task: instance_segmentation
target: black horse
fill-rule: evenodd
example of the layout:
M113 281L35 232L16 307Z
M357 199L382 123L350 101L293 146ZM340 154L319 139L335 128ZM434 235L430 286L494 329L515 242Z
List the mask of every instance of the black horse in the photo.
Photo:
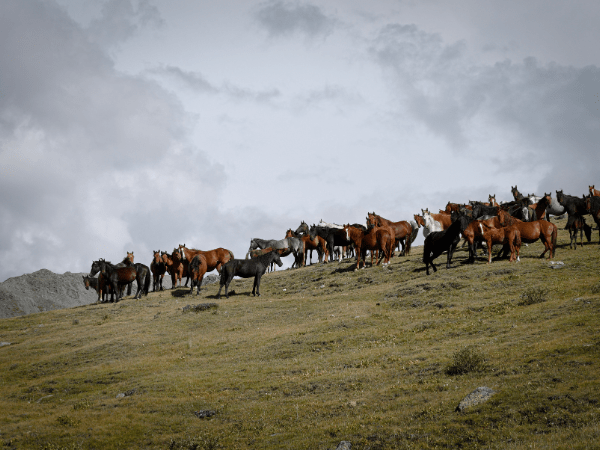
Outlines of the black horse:
M251 259L232 259L223 266L220 277L220 287L216 298L220 298L221 289L225 286L225 294L228 299L228 288L234 276L238 276L244 278L254 277L254 281L252 295L260 296L259 288L261 278L271 263L275 262L280 268L283 264L277 251L273 251L261 256Z
M425 238L423 256L423 261L426 266L426 272L429 276L429 264L435 272L437 269L432 261L439 256L445 251L447 251L447 262L446 267L450 268L452 257L458 243L459 243L461 234L472 220L469 217L460 213L452 212L452 224L445 230L436 232L432 232Z
M143 268L139 275L135 265L130 266L120 267L104 260L104 258L93 262L91 267L90 276L94 276L99 271L105 279L107 284L112 288L111 297L111 302L115 302L115 292L117 303L122 296L122 288L137 279L138 289L135 298L141 298L141 295L144 290L142 287L142 279ZM149 275L149 269L145 265L141 264L148 272L145 280L146 294L148 289L150 280Z

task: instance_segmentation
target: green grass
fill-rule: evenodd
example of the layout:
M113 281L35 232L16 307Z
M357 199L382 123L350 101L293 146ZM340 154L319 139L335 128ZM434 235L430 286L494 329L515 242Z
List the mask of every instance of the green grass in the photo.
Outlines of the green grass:
M408 257L394 257L390 266L353 271L351 260L264 275L259 299L249 296L253 280L235 280L231 286L238 294L216 300L217 285L208 286L199 296L186 296L183 289L152 294L139 300L125 299L116 304L97 304L66 310L52 311L0 321L0 340L13 343L0 349L0 444L7 448L64 449L136 448L179 449L247 448L334 449L341 440L352 441L352 449L424 448L595 448L600 438L600 336L600 276L597 267L600 248L596 241L576 250L568 249L568 234L561 229L555 261L564 261L563 269L551 269L548 260L540 260L541 243L522 248L520 263L478 261L473 265L461 264L467 253L459 250L449 271L442 256L437 274L425 275L419 247ZM488 386L497 392L488 402L459 413L454 410L460 401L479 386ZM183 306L215 302L219 307L183 313ZM199 419L193 412L215 410L214 417Z

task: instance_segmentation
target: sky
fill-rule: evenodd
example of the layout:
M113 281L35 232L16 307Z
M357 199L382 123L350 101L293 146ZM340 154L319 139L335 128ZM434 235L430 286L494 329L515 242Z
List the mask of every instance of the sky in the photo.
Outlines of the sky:
M599 187L600 145L600 9L596 1L382 0L273 1L115 0L84 2L77 0L2 0L0 10L0 281L44 268L56 272L88 272L92 261L102 258L116 262L133 250L137 261L150 265L153 250L171 250L181 244L202 250L224 247L243 259L252 238L279 239L302 222L363 223L369 211L395 221L410 219L423 208L436 211L451 201L487 200L489 194L508 201L515 184L523 194L563 191L580 197L593 184Z

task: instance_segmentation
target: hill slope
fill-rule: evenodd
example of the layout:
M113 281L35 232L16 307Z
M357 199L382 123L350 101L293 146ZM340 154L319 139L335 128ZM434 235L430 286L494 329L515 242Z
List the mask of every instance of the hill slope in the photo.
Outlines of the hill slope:
M0 439L7 448L159 448L163 449L258 448L333 449L343 440L351 441L353 450L399 448L594 448L600 438L600 337L600 286L597 266L600 249L596 241L576 250L568 250L568 235L561 229L556 259L561 265L538 259L541 243L522 248L521 263L499 262L462 264L465 252L458 252L454 266L447 271L442 261L438 273L426 276L418 247L410 257L394 257L390 266L353 271L351 261L265 275L260 298L251 297L252 280L233 280L234 295L216 300L217 285L208 285L199 296L190 297L185 289L153 293L139 300L127 298L117 304L98 304L0 320L0 349L0 371L3 375L0 403ZM488 402L456 412L461 400L480 386L495 391ZM205 308L184 308L205 303Z

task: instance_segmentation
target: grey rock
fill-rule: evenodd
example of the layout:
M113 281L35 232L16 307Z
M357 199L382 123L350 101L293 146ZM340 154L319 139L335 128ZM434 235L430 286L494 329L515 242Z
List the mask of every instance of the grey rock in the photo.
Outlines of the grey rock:
M11 343L9 342L0 342L0 347L11 345Z
M485 387L479 387L466 396L459 404L455 410L461 412L468 408L484 403L490 399L495 393L491 388Z
M350 441L341 441L336 448L336 450L351 450L352 445Z
M184 307L182 309L184 313L189 312L195 312L204 311L213 308L218 308L218 304L216 303L201 303L203 304L193 305L188 305Z
M210 410L202 410L198 411L194 411L194 414L199 418L204 418L211 417L215 415L216 415L216 411Z
M0 284L0 318L8 318L51 310L75 307L96 303L97 297L95 290L86 290L81 276L88 274L67 272L61 275L46 269L42 269L33 273L10 278Z

